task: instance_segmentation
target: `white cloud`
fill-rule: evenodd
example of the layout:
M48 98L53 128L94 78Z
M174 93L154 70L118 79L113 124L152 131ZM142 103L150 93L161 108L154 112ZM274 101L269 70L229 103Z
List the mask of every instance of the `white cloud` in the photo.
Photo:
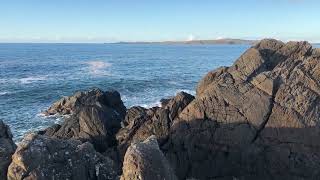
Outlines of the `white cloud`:
M195 35L191 34L190 34L187 39L187 41L191 41L195 40Z
M226 39L222 36L220 36L215 39L217 40Z

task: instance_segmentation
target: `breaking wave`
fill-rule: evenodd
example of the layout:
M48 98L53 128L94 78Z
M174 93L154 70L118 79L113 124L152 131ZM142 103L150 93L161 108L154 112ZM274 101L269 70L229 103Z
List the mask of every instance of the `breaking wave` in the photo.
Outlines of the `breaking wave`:
M48 77L46 76L29 76L31 77L21 78L19 80L21 84L28 84L40 81L44 81L47 80Z
M0 96L10 94L12 93L5 91L4 92L0 92Z
M106 69L112 66L112 64L107 62L101 61L88 61L90 62L85 63L89 65L88 68L90 74L92 75L105 76L109 76L110 74L110 72Z

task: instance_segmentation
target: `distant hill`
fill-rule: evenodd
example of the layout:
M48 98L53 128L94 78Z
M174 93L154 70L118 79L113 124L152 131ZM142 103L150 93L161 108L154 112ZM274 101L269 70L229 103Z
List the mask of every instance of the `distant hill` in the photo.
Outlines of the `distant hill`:
M170 44L252 44L256 42L255 40L251 40L235 39L231 39L227 38L229 39L224 39L208 40L200 40L184 41L167 41L161 43Z
M118 44L253 44L258 41L254 40L252 40L236 39L226 38L224 39L206 40L200 40L182 41L171 41L153 42L118 42Z

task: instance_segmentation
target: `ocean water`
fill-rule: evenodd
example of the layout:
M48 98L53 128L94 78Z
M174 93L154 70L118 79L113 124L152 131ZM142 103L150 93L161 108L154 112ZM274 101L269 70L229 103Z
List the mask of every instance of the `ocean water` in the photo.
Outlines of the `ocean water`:
M156 106L161 98L173 96L180 91L185 91L194 95L197 83L207 72L220 66L230 66L250 45L167 45L145 44L0 44L0 118L11 127L15 140L21 139L26 132L41 129L58 122L61 118L43 116L40 114L54 102L62 97L71 95L78 90L85 90L96 87L106 90L111 89L119 91L124 102L127 107L138 105L146 107Z

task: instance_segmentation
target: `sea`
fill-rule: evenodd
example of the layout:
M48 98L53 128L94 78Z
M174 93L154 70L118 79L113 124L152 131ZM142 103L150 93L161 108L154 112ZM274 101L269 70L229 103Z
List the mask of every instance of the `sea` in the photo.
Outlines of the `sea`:
M134 106L150 107L159 105L160 99L171 97L181 90L194 95L198 81L208 72L220 66L230 66L250 45L190 45L142 44L35 44L13 44L0 44L0 119L10 126L15 141L19 141L28 132L43 129L51 125L62 121L62 117L46 117L41 113L45 110L54 102L64 96L69 96L76 92L93 88L100 88L104 90L116 90L120 92L123 101L127 108Z

